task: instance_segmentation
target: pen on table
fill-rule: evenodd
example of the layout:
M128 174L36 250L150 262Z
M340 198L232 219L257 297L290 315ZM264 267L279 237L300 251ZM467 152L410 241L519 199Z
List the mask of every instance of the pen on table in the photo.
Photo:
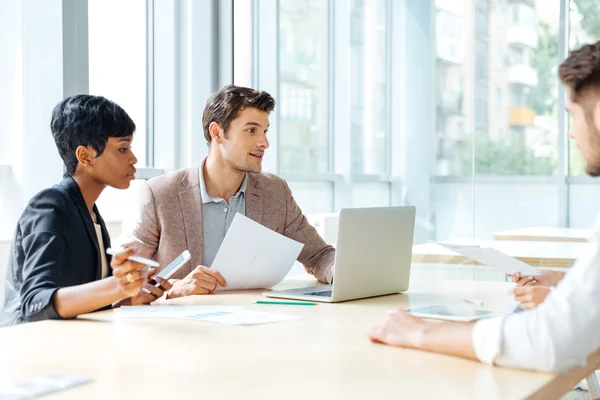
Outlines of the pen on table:
M299 302L279 301L270 301L258 300L257 299L256 304L264 304L285 305L290 305L311 306L315 306L318 304L311 302Z
M484 304L484 302L480 300L471 298L463 298L464 301L475 305L478 306L483 306Z

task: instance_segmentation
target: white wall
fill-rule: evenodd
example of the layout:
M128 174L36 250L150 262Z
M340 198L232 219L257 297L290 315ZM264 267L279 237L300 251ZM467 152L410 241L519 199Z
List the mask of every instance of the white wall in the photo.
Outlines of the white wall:
M20 1L1 1L0 6L0 54L2 54L0 65L0 125L0 239L9 239L23 207L23 200L21 184L21 164L22 98L21 28L21 6Z
M60 180L63 172L63 165L55 146L49 127L52 109L70 90L79 91L82 86L78 85L81 75L74 70L80 63L73 56L80 48L76 46L63 46L63 38L71 39L73 35L63 35L63 28L79 27L80 31L87 28L87 24L82 24L77 15L70 13L76 9L82 14L87 11L87 7L82 8L83 2L64 2L60 0L49 0L41 2L34 0L14 0L0 2L0 110L0 239L9 239L25 204L34 194ZM85 76L87 76L87 52L78 55L85 59ZM68 73L65 80L63 65L68 65Z

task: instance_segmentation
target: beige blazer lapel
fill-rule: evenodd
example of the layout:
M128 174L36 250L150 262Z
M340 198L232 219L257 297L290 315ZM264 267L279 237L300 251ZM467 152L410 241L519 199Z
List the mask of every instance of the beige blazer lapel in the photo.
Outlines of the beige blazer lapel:
M199 179L199 166L195 165L186 173L181 182L183 190L179 194L180 203L181 207L185 234L187 242L187 248L191 254L191 258L188 264L181 269L188 269L183 275L187 275L197 266L203 264L204 239L203 234L202 201L200 192Z
M256 188L256 180L253 174L248 173L248 179L246 193L246 216L251 219L257 222L262 224L263 216L263 195L262 191Z

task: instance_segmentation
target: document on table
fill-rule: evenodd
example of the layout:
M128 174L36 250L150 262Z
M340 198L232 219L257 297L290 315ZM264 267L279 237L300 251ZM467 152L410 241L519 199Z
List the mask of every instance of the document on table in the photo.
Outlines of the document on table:
M0 384L0 399L13 400L24 400L38 398L53 393L62 391L72 387L92 382L90 378L80 376L64 374L55 374L36 377L20 383L19 384L5 385Z
M514 274L518 272L525 276L536 276L540 274L535 268L525 263L495 249L482 247L475 245L461 245L436 242L435 243L443 247L461 254L471 259L483 264L500 270L508 274Z
M287 314L271 313L241 309L242 310L222 311L206 311L188 315L186 319L217 323L227 325L252 325L288 321L304 318L301 316L291 315Z
M116 316L119 318L135 319L144 318L184 318L189 315L207 312L231 312L229 311L244 309L240 306L169 306L167 305L161 306L141 305L139 306L122 306L116 309Z
M269 288L279 283L288 274L304 245L280 234L238 213L235 217L218 251L211 268L221 273L227 283L225 290ZM217 285L217 291L225 289Z
M294 315L262 312L250 310L240 306L123 306L116 310L117 317L121 319L160 318L176 318L217 323L228 325L252 325L287 321L300 319L304 317Z

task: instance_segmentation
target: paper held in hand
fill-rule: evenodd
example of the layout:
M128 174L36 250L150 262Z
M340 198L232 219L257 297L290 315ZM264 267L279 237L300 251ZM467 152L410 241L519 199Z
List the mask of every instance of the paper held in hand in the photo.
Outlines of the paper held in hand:
M269 288L281 282L291 269L304 245L278 233L238 213L235 217L218 251L211 268L221 273L227 283L225 290ZM223 290L222 286L218 285L216 291Z
M481 247L477 245L463 245L451 244L439 242L434 242L437 244L445 248L463 255L482 264L498 269L508 274L512 274L521 273L522 276L538 276L540 273L534 268L528 264L512 257L495 249L491 248Z

